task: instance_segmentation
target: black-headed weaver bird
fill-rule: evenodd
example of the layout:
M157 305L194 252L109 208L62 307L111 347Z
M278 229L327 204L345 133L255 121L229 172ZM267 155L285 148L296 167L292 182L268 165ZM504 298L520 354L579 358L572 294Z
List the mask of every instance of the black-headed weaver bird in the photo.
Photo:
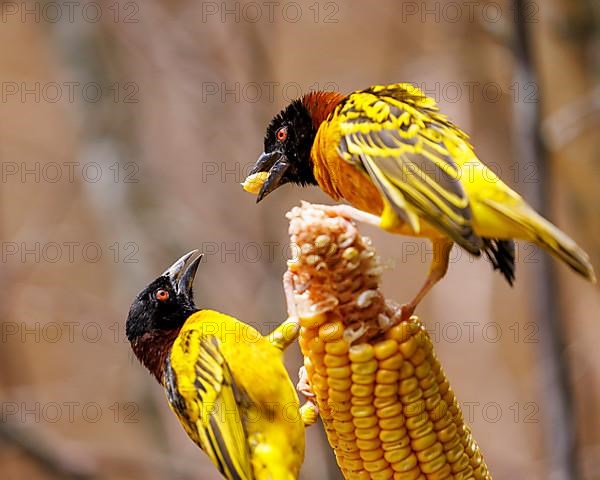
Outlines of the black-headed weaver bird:
M298 336L297 320L289 319L266 337L250 326L217 311L196 308L191 287L202 256L193 251L182 257L140 293L131 306L126 325L126 334L135 355L165 389L169 405L190 437L209 457L224 477L231 480L296 480L304 455L304 425L299 410L298 396L283 364L283 350Z
M439 111L434 100L412 85L403 83L372 87L345 95L335 92L312 92L291 103L271 120L264 139L264 149L243 187L258 194L258 202L282 184L317 185L334 200L344 200L351 205L331 206L336 213L375 225L393 233L428 238L433 242L433 256L427 280L413 300L404 307L409 315L426 294L447 272L451 247L456 243L474 256L485 254L511 285L514 279L515 249L513 239L523 239L537 244L594 283L594 272L587 255L573 240L534 211L521 196L512 190L478 159L465 134Z

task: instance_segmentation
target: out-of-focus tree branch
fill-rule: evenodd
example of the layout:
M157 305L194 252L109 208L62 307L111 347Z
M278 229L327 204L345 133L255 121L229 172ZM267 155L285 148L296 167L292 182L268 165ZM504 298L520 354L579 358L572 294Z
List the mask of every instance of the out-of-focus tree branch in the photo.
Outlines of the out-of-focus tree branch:
M569 367L564 356L565 346L565 334L562 326L557 298L556 275L549 256L543 256L535 268L534 298L541 339L539 346L539 353L541 357L541 369L545 416L544 421L547 451L546 455L548 472L554 480L576 480L580 478L576 456L576 438ZM530 188L529 197L538 211L546 217L552 203L549 184L549 174L548 153L543 142L540 106L539 102L516 102L514 112L514 134L517 157L521 163L535 165L538 175L537 182L529 184ZM515 32L514 51L516 63L515 72L515 82L520 85L538 84L528 22L526 0L514 0L515 18Z

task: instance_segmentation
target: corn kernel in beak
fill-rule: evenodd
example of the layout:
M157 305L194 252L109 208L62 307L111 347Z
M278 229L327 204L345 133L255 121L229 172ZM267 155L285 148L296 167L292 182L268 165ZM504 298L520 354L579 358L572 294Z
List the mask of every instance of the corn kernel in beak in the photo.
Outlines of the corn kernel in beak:
M268 176L268 172L259 172L248 176L241 185L245 191L257 195L262 187Z

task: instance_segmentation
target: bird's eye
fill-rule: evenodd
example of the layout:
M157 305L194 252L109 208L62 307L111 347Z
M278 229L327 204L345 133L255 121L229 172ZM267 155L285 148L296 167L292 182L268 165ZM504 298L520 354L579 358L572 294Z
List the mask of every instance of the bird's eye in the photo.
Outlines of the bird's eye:
M276 137L278 141L285 141L287 138L288 131L287 127L282 127L278 129L276 133Z
M169 299L169 293L167 290L163 289L160 289L155 292L155 298L160 301L163 302Z

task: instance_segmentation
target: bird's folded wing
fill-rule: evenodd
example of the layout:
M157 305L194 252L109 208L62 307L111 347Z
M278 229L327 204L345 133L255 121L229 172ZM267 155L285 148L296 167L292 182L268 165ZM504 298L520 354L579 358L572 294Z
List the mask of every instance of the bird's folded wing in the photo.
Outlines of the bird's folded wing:
M339 110L341 137L339 152L343 159L363 169L371 178L380 191L383 197L401 219L410 224L416 234L420 231L419 216L444 232L463 247L475 254L479 253L482 245L481 239L474 234L472 227L472 213L467 195L461 183L462 173L452 155L473 155L465 134L439 114L433 100L427 97L419 90L407 84L398 84L385 87L375 87L349 95Z
M224 356L220 353L220 341L214 336L202 336L199 330L187 330L181 333L174 346L168 361L165 378L165 385L171 406L190 435L209 456L222 474L229 479L249 480L253 478L246 433L241 408L248 400L238 388Z

